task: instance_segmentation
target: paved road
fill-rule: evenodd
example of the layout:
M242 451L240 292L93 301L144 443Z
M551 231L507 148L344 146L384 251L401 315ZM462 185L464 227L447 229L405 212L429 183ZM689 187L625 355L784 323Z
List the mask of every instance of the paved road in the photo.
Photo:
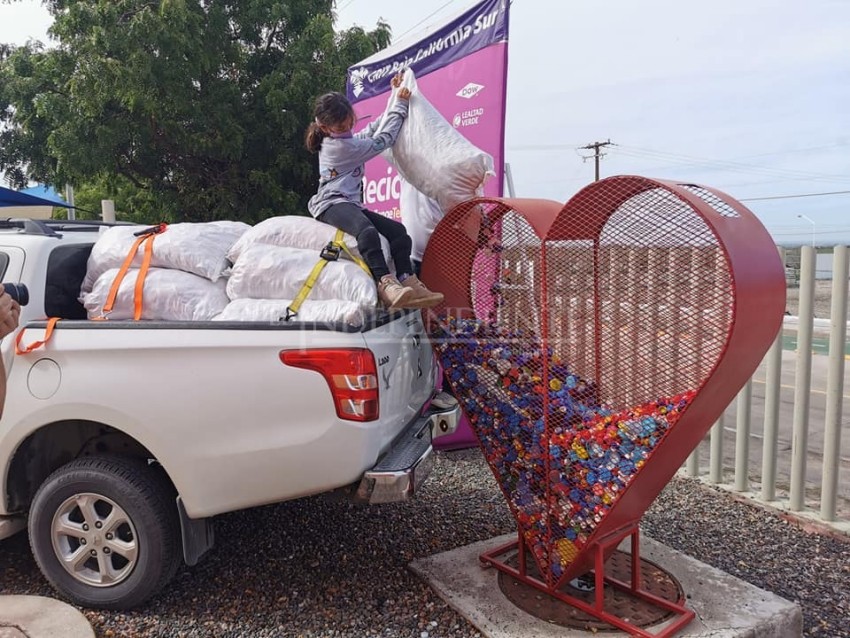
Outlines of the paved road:
M829 351L829 336L813 336L812 349L813 353L821 355L828 355ZM792 334L787 333L783 335L783 350L795 351L797 347L797 337L796 332ZM845 358L850 358L850 338L845 343Z

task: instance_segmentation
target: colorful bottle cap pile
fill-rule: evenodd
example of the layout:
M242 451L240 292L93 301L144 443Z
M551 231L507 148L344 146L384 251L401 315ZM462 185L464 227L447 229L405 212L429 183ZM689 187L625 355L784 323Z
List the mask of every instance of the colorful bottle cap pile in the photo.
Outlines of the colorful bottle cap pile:
M575 374L549 350L544 359L539 338L526 331L507 331L495 324L474 319L445 318L433 339L449 382L475 432L487 459L541 570L557 580L585 546L592 533L694 397L694 391L618 411L600 404L596 384Z

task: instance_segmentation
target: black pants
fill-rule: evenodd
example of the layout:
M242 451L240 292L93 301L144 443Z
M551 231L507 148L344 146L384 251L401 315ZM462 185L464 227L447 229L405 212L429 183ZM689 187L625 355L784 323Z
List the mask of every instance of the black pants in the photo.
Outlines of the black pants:
M413 272L410 258L412 242L403 224L349 202L332 205L316 218L320 221L329 224L355 237L359 252L370 269L374 278L377 280L390 273L382 250L379 234L388 240L396 272L399 277L409 275Z

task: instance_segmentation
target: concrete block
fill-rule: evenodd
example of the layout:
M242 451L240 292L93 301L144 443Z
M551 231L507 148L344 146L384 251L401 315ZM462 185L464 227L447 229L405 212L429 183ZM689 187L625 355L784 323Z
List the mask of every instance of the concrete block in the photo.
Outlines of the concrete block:
M48 597L19 595L2 595L0 599L0 638L19 638L19 634L31 638L95 638L94 631L85 616L74 607L66 603Z
M802 635L802 613L799 606L641 535L641 556L661 566L679 580L688 599L687 605L695 611L697 617L677 635L683 638L798 638ZM409 567L421 577L452 607L488 638L577 638L592 635L589 631L566 628L548 623L522 611L503 596L497 581L499 572L493 568L483 569L479 560L480 553L512 541L516 535L506 535L412 562ZM622 631L605 632L610 637L625 635ZM618 549L629 552L629 544L627 539ZM646 630L656 633L663 624Z

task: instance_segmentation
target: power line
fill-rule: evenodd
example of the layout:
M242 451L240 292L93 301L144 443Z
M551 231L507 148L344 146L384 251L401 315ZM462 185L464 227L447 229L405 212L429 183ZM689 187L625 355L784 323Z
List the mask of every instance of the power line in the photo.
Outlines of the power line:
M847 143L837 142L836 143L798 148L790 148L781 150L744 156L735 159L748 159L752 158L788 154L792 153L797 154L818 150L842 147L843 146L847 146Z
M627 156L648 159L662 160L677 166L702 166L722 171L750 173L778 177L804 179L814 181L836 181L844 183L850 181L847 176L835 175L802 171L796 171L758 166L724 160L717 160L690 156L625 146L617 145L617 152Z
M774 182L782 180L801 181L819 181L847 183L850 179L846 176L764 167L725 160L715 160L642 149L615 144L615 150L618 154L633 158L661 160L667 162L665 165L651 167L647 170L656 170L666 168L690 166L702 166L715 170L759 175L778 178L770 181L750 182L744 184L738 184L734 186L743 186ZM571 148L576 148L577 144L534 144L509 146L507 150L518 152L528 151L543 152L565 150Z
M548 144L526 145L519 145L507 147L506 150L515 151L549 151L573 149L577 148L581 143L573 143L571 144Z
M740 199L739 201L745 202L750 201L758 201L775 200L810 197L822 196L839 195L850 194L850 190L846 190L842 191L822 192L815 193L797 194L774 196Z
M410 33L422 24L432 17L436 15L449 5L454 3L457 0L449 0L449 1L440 6L440 7L411 27L405 32L398 36L397 40L401 40L404 36Z
M850 232L850 228L840 229L832 231L824 231L818 230L814 232L809 231L802 226L798 232L791 232L785 231L779 232L771 231L768 226L768 230L772 236L781 237L779 236L787 237L805 235L834 235L839 233Z

